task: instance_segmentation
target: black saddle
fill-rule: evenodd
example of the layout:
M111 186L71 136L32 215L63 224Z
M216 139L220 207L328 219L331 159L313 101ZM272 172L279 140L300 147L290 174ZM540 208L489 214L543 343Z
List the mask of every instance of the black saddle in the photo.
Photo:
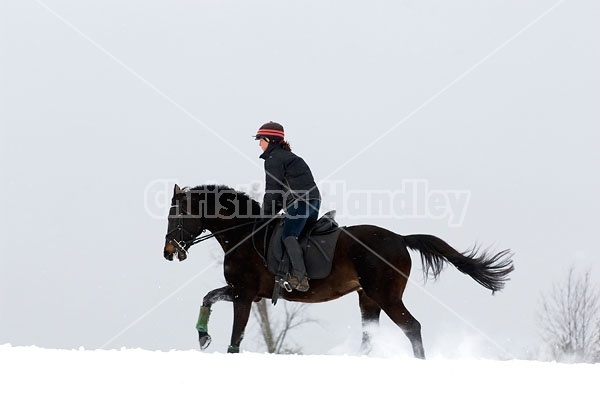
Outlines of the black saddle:
M311 279L322 279L326 277L330 274L332 266L334 252L341 229L335 219L335 209L323 215L319 220L307 226L299 238L299 242L304 252L304 258L308 276ZM280 216L274 221L275 225L268 245L267 258L267 268L276 275L286 274L290 269L282 270L280 266L286 255L281 238L285 216ZM290 265L289 261L285 261L286 268Z

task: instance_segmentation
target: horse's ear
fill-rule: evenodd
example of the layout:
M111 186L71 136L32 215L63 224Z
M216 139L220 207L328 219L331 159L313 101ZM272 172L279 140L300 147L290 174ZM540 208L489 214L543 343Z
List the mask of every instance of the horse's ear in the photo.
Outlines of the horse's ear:
M174 189L174 196L179 194L181 192L181 188L177 185L179 184L175 184Z

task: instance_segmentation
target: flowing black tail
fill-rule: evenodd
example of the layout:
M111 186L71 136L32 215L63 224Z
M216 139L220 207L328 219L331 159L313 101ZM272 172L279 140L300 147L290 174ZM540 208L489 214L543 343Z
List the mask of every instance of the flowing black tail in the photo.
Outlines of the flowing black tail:
M408 248L419 251L424 268L423 271L426 278L432 272L434 279L438 277L442 269L445 260L451 263L460 271L470 276L478 283L494 292L501 290L508 279L508 274L514 270L512 259L512 254L508 249L494 255L488 255L485 251L479 256L477 248L461 254L441 239L431 235L411 235L403 237Z

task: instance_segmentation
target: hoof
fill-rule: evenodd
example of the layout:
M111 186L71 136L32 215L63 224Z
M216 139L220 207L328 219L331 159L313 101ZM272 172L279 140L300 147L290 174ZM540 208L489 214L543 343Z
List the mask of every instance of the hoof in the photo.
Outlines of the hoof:
M212 340L209 334L205 332L199 332L199 339L200 349L203 350L207 348L210 344Z

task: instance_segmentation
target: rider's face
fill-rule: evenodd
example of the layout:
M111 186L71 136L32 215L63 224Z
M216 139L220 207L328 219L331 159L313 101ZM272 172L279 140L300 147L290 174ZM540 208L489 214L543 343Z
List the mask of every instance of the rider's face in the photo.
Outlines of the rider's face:
M259 141L259 145L263 152L267 149L269 143L268 143L267 139L263 138L262 137Z

